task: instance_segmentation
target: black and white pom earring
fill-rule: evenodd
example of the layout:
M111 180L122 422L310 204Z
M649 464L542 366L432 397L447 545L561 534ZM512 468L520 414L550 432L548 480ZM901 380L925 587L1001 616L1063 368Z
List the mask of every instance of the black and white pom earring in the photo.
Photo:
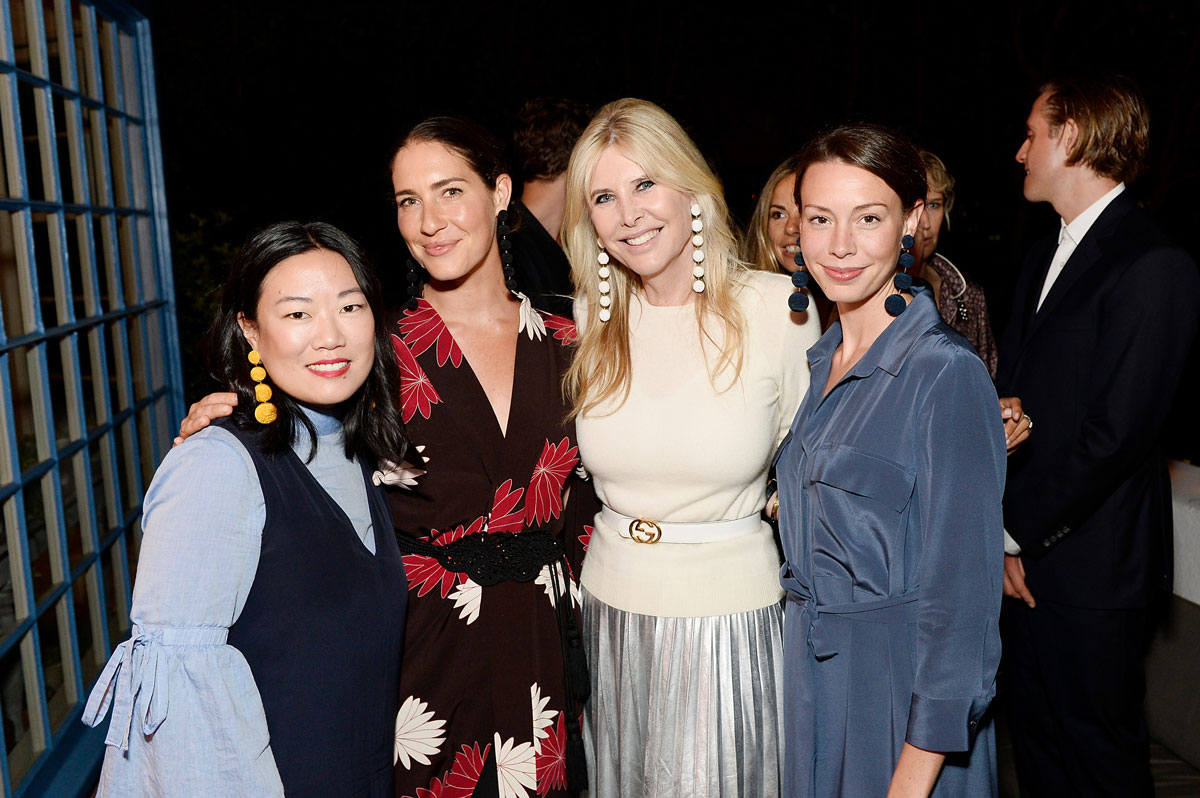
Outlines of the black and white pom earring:
M802 253L798 250L794 257L795 264L799 267L798 271L792 273L791 278L792 283L798 290L792 293L788 299L789 308L795 312L805 312L810 302L809 296L803 290L810 284L810 276L806 269ZM798 237L797 248L801 245Z
M509 213L507 209L501 209L497 215L497 224L498 244L500 251L500 256L506 287L514 293L518 290L515 278L515 270L513 265L512 242L508 236L512 231L508 223Z
M898 260L899 271L894 275L893 282L894 287L899 293L888 296L885 301L885 309L888 314L894 317L898 316L906 309L907 304L900 293L912 293L913 280L908 270L915 263L915 258L909 251L915 244L914 238L907 234L902 237L902 251Z

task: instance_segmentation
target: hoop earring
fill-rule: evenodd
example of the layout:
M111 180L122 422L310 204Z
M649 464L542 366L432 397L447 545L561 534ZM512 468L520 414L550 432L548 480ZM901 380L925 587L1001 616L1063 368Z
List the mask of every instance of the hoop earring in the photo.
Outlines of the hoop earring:
M414 260L411 257L406 260L406 293L409 298L406 306L409 311L416 311L418 308L418 302L422 292L422 288L420 276L420 269Z
M806 269L802 253L798 250L793 259L799 270L791 274L791 282L798 290L789 295L788 302L790 309L795 312L805 312L810 302L810 297L802 290L810 284L810 276ZM797 246L799 247L801 241L797 238Z
M597 314L600 322L608 322L611 317L611 285L610 281L611 273L609 266L610 257L598 239L597 244L600 250L596 257L599 267L598 273L599 281L598 285L600 309Z
M254 389L255 397L258 403L254 409L254 417L260 424L267 425L277 420L277 408L269 401L272 396L272 388L263 382L267 376L267 372L261 364L261 356L257 350L251 349L247 357L252 366L249 377L256 383Z
M695 279L692 285L693 292L702 293L707 289L704 281L705 271L703 264L706 255L701 248L705 242L701 233L704 227L703 223L700 217L702 210L698 203L692 203L690 210L693 219L691 224L694 234L691 240L693 247L692 258L695 263L692 272Z
M512 230L508 223L509 213L507 209L501 209L497 215L497 224L498 244L500 251L500 257L506 286L510 292L514 292L518 290L515 278L515 270L513 265L512 242L508 237Z
M900 294L905 293L912 294L913 279L907 270L914 264L916 258L908 251L916 244L913 236L905 234L902 239L902 252L898 259L899 271L894 275L893 284L898 293L888 296L885 301L885 309L888 314L894 317L898 316L907 308L907 304Z

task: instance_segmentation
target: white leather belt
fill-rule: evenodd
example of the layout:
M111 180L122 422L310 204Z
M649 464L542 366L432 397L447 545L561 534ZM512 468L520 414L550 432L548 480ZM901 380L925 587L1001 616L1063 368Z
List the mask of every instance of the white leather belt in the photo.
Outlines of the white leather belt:
M762 517L757 514L738 519L708 522L677 522L657 521L623 515L604 505L600 514L602 522L621 536L642 544L669 543L699 543L720 541L752 534L761 530Z

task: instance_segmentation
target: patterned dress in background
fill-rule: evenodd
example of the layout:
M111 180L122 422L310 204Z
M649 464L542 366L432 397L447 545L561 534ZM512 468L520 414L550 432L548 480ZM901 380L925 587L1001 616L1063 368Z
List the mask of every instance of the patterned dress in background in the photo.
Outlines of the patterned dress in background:
M508 797L566 796L565 758L567 735L564 710L579 718L583 704L566 698L561 632L554 602L563 594L555 590L549 565L531 582L504 581L485 588L464 574L447 570L433 557L411 552L404 557L410 595L395 744L397 795L424 798L493 794ZM405 463L385 476L397 533L441 546L467 536L544 529L563 541L571 571L569 588L560 582L578 619L576 577L596 506L593 491L580 468L573 424L564 421L567 414L560 387L575 329L570 320L536 311L522 298L508 431L503 434L484 391L440 315L424 300L399 316L392 341L401 369L401 404L410 439L424 463Z

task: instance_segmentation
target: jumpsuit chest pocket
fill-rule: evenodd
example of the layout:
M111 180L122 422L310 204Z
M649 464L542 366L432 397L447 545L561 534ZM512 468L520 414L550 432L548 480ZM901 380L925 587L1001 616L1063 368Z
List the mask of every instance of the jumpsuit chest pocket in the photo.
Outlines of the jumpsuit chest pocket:
M833 444L820 447L813 454L809 483L828 486L846 493L871 499L897 513L902 513L911 500L915 483L916 472L889 459L865 450L843 444Z

